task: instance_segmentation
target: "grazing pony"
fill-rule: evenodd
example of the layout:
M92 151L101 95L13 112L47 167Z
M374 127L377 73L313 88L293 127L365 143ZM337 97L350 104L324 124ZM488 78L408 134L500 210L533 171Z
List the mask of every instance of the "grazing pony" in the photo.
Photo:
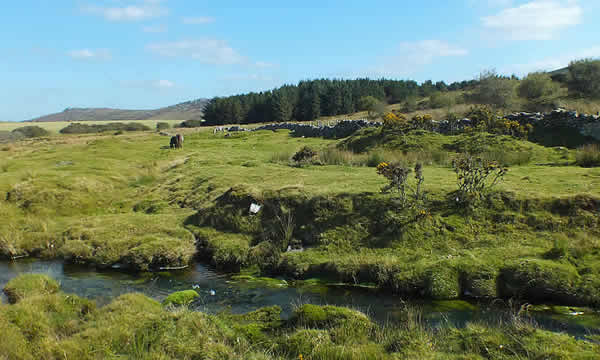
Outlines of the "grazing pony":
M182 135L178 134L170 138L170 147L171 149L175 148L179 149L183 148L183 144L184 138Z

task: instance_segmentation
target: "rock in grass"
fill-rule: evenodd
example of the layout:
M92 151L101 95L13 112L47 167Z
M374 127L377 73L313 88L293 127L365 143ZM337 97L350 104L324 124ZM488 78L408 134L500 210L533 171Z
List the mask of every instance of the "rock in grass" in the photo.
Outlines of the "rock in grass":
M13 304L24 298L36 295L44 295L53 294L59 291L60 287L58 282L47 275L39 274L24 274L10 280L3 289L8 299L9 303Z
M186 291L181 291L170 294L162 303L164 306L171 305L181 306L184 305L188 305L200 296L195 290L184 290Z

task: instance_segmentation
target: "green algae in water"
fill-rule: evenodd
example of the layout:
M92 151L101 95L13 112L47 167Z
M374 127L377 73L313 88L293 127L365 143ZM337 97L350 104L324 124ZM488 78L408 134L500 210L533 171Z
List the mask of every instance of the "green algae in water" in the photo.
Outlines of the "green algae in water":
M284 280L266 277L256 277L249 275L236 275L231 277L230 282L246 285L252 287L280 288L288 287L288 281Z
M466 301L460 300L436 300L427 305L426 307L428 311L444 313L449 312L474 312L479 310L479 307L473 304Z

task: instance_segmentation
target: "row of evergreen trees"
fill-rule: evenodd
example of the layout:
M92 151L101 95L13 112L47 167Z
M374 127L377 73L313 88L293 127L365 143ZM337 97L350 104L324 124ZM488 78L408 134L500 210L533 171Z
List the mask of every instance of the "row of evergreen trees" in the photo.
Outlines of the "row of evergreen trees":
M224 97L213 98L206 106L204 110L205 125L244 124L265 122L308 121L314 120L321 116L332 116L364 110L361 100L368 96L390 103L399 103L410 97L419 96L428 96L435 92L441 91L465 89L474 85L474 81L467 81L459 82L448 85L443 82L437 82L427 81L421 84L408 80L372 80L368 79L346 80L322 80L302 81L297 85L286 85L271 91Z

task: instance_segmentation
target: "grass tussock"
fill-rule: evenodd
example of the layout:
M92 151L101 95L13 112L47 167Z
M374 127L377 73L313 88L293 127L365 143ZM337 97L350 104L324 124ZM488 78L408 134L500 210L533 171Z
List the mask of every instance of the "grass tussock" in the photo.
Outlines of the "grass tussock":
M338 359L459 358L519 359L526 358L594 358L600 350L598 343L575 339L567 335L540 330L516 313L497 323L469 323L463 328L444 327L433 329L424 325L420 309L409 307L396 312L401 321L384 325L376 324L364 314L356 310L331 306L301 305L288 320L281 319L281 309L277 306L262 308L250 313L235 315L227 313L212 315L191 311L186 307L165 306L140 294L125 294L98 309L92 301L58 292L30 294L14 305L0 305L0 329L4 341L0 342L0 356L10 359L52 359L66 356L81 359L99 359L115 357L142 359L291 359Z

